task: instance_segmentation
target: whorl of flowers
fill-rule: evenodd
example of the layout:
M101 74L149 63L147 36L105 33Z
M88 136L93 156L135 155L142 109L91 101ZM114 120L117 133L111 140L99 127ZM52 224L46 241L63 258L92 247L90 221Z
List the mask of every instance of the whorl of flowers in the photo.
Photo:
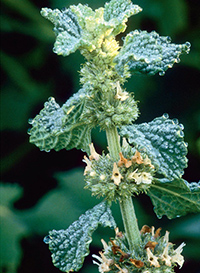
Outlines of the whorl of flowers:
M123 199L135 194L146 191L152 183L154 171L154 167L151 162L147 156L143 157L137 150L134 150L129 147L123 148L119 155L120 160L116 162L107 154L99 155L95 150L93 144L90 144L90 155L88 159L85 155L83 160L87 165L84 172L86 184L85 188L91 189L93 195L101 196L105 196L109 200Z
M169 241L169 233L170 232L166 231L165 235L161 237L160 234L161 228L156 229L153 227L151 228L144 224L140 232L142 242L138 249L135 249L132 251L129 250L125 234L119 231L118 227L115 230L116 234L114 239L110 239L110 242L106 243L103 239L101 241L103 245L103 251L99 252L100 256L93 254L93 263L97 265L100 273L108 272L125 273L139 272L142 273L167 273L174 272L174 268L177 264L181 268L184 262L184 258L181 254L186 243L182 243L178 248L174 249L174 245Z

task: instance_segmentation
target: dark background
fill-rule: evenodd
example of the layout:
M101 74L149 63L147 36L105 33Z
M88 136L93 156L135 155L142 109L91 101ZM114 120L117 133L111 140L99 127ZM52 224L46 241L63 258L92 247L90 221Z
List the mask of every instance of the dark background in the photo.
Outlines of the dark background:
M33 145L29 144L27 132L29 118L33 118L43 107L44 102L51 96L55 97L57 102L61 104L80 88L78 71L83 59L78 51L66 58L58 56L52 52L54 37L51 24L40 16L41 7L61 8L73 4L79 4L78 0L51 0L47 1L35 0L1 0L1 172L0 203L2 208L0 214L2 224L0 230L1 234L0 253L1 266L0 272L5 273L59 272L52 264L49 250L42 240L49 230L66 228L83 213L100 201L90 197L90 192L81 189L84 187L82 172L84 165L82 161L83 153L76 150L45 153ZM189 40L192 45L190 54L181 56L181 63L175 65L173 69L169 69L164 77L157 76L151 77L142 76L132 77L126 85L126 89L135 93L135 97L139 102L140 116L137 122L150 121L156 117L168 112L170 118L178 118L185 127L185 141L189 143L188 153L189 165L183 177L190 182L199 181L200 127L200 25L199 17L200 9L200 0L139 0L134 2L143 8L143 12L131 18L129 22L127 32L136 29L149 30L155 30L163 36L170 36L175 43L183 43ZM198 261L200 257L200 215L190 215L171 221L164 217L158 221L153 211L153 207L148 197L141 195L135 199L136 212L140 227L144 224L152 225L163 228L163 236L166 230L170 231L170 239L178 245L184 240L187 244L183 253L186 259L184 266L179 272L200 273L200 267ZM91 253L98 253L101 238L107 239L113 235L113 231L101 228L93 235L94 241L91 247ZM106 148L105 135L97 130L93 131L93 139L99 151ZM91 254L86 260L86 266L79 272L98 272L97 267L92 266ZM123 229L118 204L113 204L113 213L120 228ZM104 1L82 1L82 4L88 3L93 9L104 5Z

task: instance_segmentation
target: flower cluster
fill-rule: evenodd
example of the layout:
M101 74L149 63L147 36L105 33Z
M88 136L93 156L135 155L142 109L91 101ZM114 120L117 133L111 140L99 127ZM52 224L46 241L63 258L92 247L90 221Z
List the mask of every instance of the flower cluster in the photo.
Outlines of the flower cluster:
M97 265L100 273L108 272L125 273L133 272L148 273L167 273L174 272L174 267L178 264L181 268L184 262L184 258L181 254L185 243L182 243L178 248L174 249L172 244L169 240L169 233L170 232L166 231L165 235L161 237L160 234L161 228L157 228L156 232L154 227L151 228L146 225L140 230L142 243L139 248L139 249L131 251L129 250L127 245L126 236L117 228L115 229L116 235L114 239L110 239L110 241L108 244L102 239L101 241L103 245L103 252L99 252L100 256L92 255L94 259L93 263Z
M150 159L146 156L144 157L136 150L131 149L123 148L119 155L119 161L115 162L110 156L109 154L100 156L95 150L93 144L90 144L90 155L88 159L85 155L83 160L87 165L84 172L86 184L85 188L91 189L93 195L101 196L105 196L107 199L112 201L117 199L121 200L135 194L139 194L141 192L145 192L150 186L152 182L154 173L154 167L151 163Z

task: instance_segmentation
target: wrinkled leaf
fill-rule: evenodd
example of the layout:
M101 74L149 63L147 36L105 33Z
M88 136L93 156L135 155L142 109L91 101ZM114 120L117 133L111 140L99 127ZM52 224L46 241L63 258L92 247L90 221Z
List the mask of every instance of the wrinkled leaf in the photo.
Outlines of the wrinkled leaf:
M143 10L137 5L133 5L131 1L129 0L111 0L110 2L105 4L104 16L104 20L106 21L110 21L114 23L116 30L115 28L114 34L116 35L120 33L121 32L125 31L126 27L126 24L125 24L129 17L138 13Z
M154 211L160 219L164 214L170 219L186 215L188 213L196 213L200 212L200 182L196 183L197 182L189 183L182 179L171 181L167 179L156 179L155 182L148 191L147 193L151 199L154 206Z
M85 212L85 214L81 215L77 221L76 221L70 226L65 230L58 230L60 231L53 230L48 233L50 234L43 239L45 243L49 244L49 248L52 253L52 260L55 266L59 268L62 272L77 271L81 268L84 261L85 256L89 255L89 246L92 240L92 234L97 228L99 224L103 225L105 227L116 227L116 225L110 209L106 202L102 202L91 209Z
M49 8L43 8L41 11L41 15L52 22L55 26L54 31L57 37L56 38L56 42L55 42L53 51L59 55L67 56L71 53L75 52L80 46L81 38L81 29L78 23L77 17L76 16L70 9L66 9L62 11L55 9L53 10Z
M187 145L183 139L184 134L182 130L183 130L183 125L178 123L178 119L171 120L166 113L162 117L156 118L152 121L148 123L144 123L136 125L123 126L120 132L120 135L127 138L130 144L135 146L138 151L146 153L155 167L157 172L161 174L170 179L180 178L184 173L183 169L187 167L187 160L186 156L187 152Z
M180 45L171 43L171 39L168 37L160 36L154 31L149 33L146 31L141 31L135 30L127 35L125 39L124 44L118 55L115 59L116 64L116 68L119 73L123 75L125 65L128 65L129 69L134 73L153 75L157 73L162 76L168 68L171 68L174 64L180 62L179 56L184 53L189 53L190 47L189 41L184 44Z
M89 143L91 143L91 127L86 124L86 121L81 119L81 115L82 115L85 109L85 102L87 98L87 91L83 88L77 93L72 97L61 107L56 103L54 98L50 98L49 101L44 104L44 108L40 112L34 119L29 122L33 125L29 132L30 136L30 142L33 143L42 150L49 152L52 149L58 151L64 148L68 150L74 148L81 149L88 152Z

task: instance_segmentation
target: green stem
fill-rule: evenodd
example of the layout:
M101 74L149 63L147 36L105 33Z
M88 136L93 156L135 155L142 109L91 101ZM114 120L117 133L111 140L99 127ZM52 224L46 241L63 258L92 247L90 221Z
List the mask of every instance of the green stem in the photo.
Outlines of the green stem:
M125 199L120 202L120 207L123 221L125 230L129 245L130 249L131 250L136 249L140 246L141 240L140 234L137 221L133 204L132 199L130 196L129 198ZM107 129L106 132L109 150L111 156L115 161L119 161L120 145L119 138L117 130L117 128L113 126L113 127Z
M117 128L113 126L113 127L107 129L106 132L107 139L109 151L110 152L110 156L116 161L120 160L119 159L120 147L119 138L117 130Z
M130 198L125 199L120 202L120 207L123 221L126 235L127 237L130 249L130 250L137 249L139 248L141 241L140 233L137 220L135 213L134 206L133 207L132 197L128 197Z

